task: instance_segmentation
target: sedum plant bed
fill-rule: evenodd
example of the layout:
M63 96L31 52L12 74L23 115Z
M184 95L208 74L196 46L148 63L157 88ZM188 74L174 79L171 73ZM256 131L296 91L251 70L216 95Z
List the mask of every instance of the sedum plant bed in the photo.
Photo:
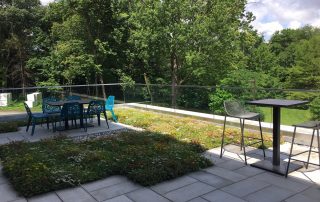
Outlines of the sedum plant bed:
M205 149L198 144L180 141L169 135L146 131L142 132L134 132L130 131L111 136L86 141L78 142L62 137L44 140L35 143L19 142L13 142L6 145L0 146L0 157L3 167L3 172L8 178L16 190L25 197L29 197L38 194L69 187L77 186L80 184L100 179L112 175L122 175L126 176L133 181L145 186L151 185L183 175L212 165L210 161L200 155Z
M162 133L167 134L177 139L182 141L200 144L202 146L207 149L211 149L213 148L220 147L221 143L221 138L223 127L207 121L198 120L195 118L186 117L182 117L161 113L130 108L116 108L116 115L118 116L119 122L137 127L143 128L150 131L154 132L158 132ZM235 143L240 144L240 137L241 133L239 128L233 128L227 125L225 140L226 143ZM245 127L245 137L251 137L260 138L260 133L257 131L250 131ZM264 142L266 147L272 147L272 135L263 133L263 136L265 141ZM245 138L246 144L258 141L253 139ZM257 144L252 146L260 147L262 146Z

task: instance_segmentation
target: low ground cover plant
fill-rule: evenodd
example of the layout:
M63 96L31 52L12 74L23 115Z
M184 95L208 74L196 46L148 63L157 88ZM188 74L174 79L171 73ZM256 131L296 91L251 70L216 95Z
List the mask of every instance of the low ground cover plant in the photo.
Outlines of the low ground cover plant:
M194 118L185 117L181 117L160 113L136 109L128 108L119 108L115 110L118 117L119 122L137 127L143 128L153 132L157 132L167 134L179 140L192 143L196 143L202 146L207 149L215 148L220 146L221 142L222 126L217 125L210 122L198 120ZM226 131L226 144L231 142L240 144L240 128L231 128L229 125ZM251 131L246 128L245 136L250 137L260 138L260 133L255 131ZM272 146L272 136L264 133L265 144L266 148ZM245 138L246 143L256 142L256 140L252 139ZM256 147L260 147L260 145L255 145Z
M213 165L200 154L205 149L196 143L189 143L177 140L171 136L153 132L131 132L118 134L114 136L79 142L61 137L54 139L49 139L34 143L18 142L13 142L6 145L0 146L0 157L3 167L3 172L8 178L16 190L22 195L27 197L42 193L73 186L103 178L112 175L123 175L136 182L146 186L151 185L180 176L189 172L195 171Z

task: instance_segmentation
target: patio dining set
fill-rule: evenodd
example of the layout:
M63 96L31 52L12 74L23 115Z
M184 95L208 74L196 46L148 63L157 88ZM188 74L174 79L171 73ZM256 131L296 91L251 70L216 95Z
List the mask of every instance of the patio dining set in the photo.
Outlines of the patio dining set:
M115 96L110 96L105 100L91 100L87 99L83 100L80 96L73 95L67 97L63 100L59 100L58 98L54 97L47 97L42 100L42 113L33 113L30 108L26 102L24 104L28 117L27 125L26 129L27 133L31 124L32 127L31 136L34 134L36 123L46 121L47 126L48 130L51 121L53 132L78 128L83 128L86 132L88 127L92 127L93 125L88 123L88 119L92 120L93 117L96 116L98 120L98 124L100 127L100 118L102 113L107 123L108 129L109 127L106 111L110 111L114 121L117 122L117 117L116 117L113 109ZM78 125L77 120L80 120L79 124ZM60 124L57 127L57 121ZM71 127L69 123L69 122L71 122Z

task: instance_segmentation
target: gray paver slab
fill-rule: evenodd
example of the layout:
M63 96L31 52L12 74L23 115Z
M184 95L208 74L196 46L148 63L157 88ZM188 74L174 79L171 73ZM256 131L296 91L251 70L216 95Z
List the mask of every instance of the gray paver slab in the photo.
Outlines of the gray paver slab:
M151 187L151 189L157 192L157 193L164 194L175 189L177 189L184 186L191 184L195 182L197 182L197 180L193 178L186 176L182 176L184 177L181 177L171 180L160 183Z
M292 191L296 191L298 192L307 189L307 188L312 185L303 181L297 181L289 180L289 179L282 176L277 175L270 173L264 173L254 176L254 178L259 180L267 182L267 183L275 185Z
M227 192L233 195L237 196L242 197L257 191L261 189L270 185L266 182L251 178L244 180L233 184L229 186L222 188L222 190Z
M52 192L51 193L35 196L28 199L28 202L61 202L60 198L58 197L56 193Z
M1 184L0 187L0 196L1 202L13 201L14 200L20 199L22 198L18 196L17 192L14 191L12 187L8 184Z
M320 200L315 200L301 194L296 194L298 195L295 195L285 200L285 202L317 202Z
M200 182L196 182L196 183L191 184L173 191L169 192L166 194L164 196L169 199L176 202L182 202L187 201L202 195L214 190L215 190L215 188L206 184Z
M246 195L246 200L248 200L250 202L278 202L282 201L290 196L294 194L294 192L280 187L274 186L273 185L268 187L267 187L258 191L247 196Z
M144 189L140 189L126 194L128 198L129 198L136 202L144 202L148 201L157 202L169 202L169 200L160 195L149 189L145 188Z
M240 174L232 171L226 170L226 169L214 166L206 169L205 170L205 171L218 176L229 180L235 182L237 182L246 178L246 176Z
M76 202L74 201L81 202L92 202L96 201L94 198L83 189L80 187L76 187L78 188L71 188L59 191L57 191L58 196L65 202Z
M198 198L195 198L187 202L208 202L208 201L200 197L196 197Z
M195 178L200 181L215 187L215 188L219 188L225 186L226 186L232 183L232 181L225 179L207 172L200 171L189 174L188 176Z
M240 168L246 166L244 162L242 162L234 160L228 160L228 161L218 164L217 166L224 168L228 170L235 170Z
M300 193L308 197L316 200L319 201L320 197L320 186L313 186Z
M25 199L17 199L19 200L9 201L12 202L27 202L27 200Z
M90 192L96 190L107 187L113 185L128 181L126 177L120 176L113 176L100 180L85 184L82 185L83 188Z
M125 182L123 183L122 183L114 185L104 188L90 192L98 201L101 201L113 198L138 189L143 188L139 185L135 184L131 182Z
M202 197L211 202L221 202L219 201L228 202L245 202L245 201L237 197L231 195L223 191L219 190L215 190L215 191L209 193L202 196Z
M105 202L134 202L126 196L124 195L122 195L108 200L102 201Z
M246 166L241 168L240 168L236 170L233 171L237 173L238 173L244 176L250 177L261 173L265 172L264 170L256 168L250 166Z

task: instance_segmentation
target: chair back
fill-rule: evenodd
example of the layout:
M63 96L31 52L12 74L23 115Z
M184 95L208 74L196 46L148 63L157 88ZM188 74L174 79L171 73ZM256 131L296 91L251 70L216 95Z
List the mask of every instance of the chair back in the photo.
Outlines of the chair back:
M243 114L246 112L244 107L239 101L231 100L227 100L229 101L224 101L224 108L227 115L231 116L235 116Z
M106 108L111 108L111 110L114 106L114 104L115 96L108 96L107 100L106 101L106 106L105 104Z
M61 112L61 116L64 117L76 117L80 115L82 113L81 110L80 104L77 102L72 102L68 103L65 103L62 108Z
M77 100L81 100L81 97L76 95L71 95L73 96L68 96L67 95L66 100L70 101Z
M24 106L29 117L33 116L32 115L32 114L31 110L26 102L24 102Z
M43 113L60 113L61 109L59 106L52 106L47 103L50 102L55 102L59 101L59 99L54 97L46 97L48 98L43 98L42 105L42 109Z
M100 100L95 100L90 102L88 107L87 114L99 114L105 111L105 102Z

